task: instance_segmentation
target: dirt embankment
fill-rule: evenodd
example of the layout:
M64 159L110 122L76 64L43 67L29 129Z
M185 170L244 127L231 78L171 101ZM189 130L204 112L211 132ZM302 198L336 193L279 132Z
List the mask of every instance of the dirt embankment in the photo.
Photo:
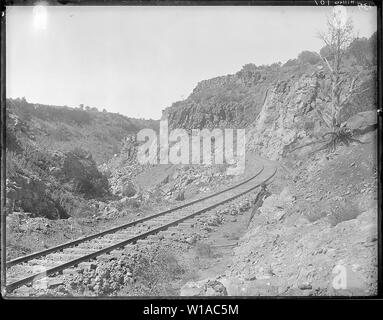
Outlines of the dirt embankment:
M238 245L231 250L232 257L225 270L201 280L187 283L183 288L184 295L208 295L208 288L218 281L225 289L228 295L246 296L267 295L297 296L304 295L356 295L360 296L377 294L377 201L375 137L373 132L363 137L364 144L358 144L348 147L339 147L336 152L329 155L320 152L305 158L288 158L280 163L279 174L269 188L272 193L256 211L249 226L240 239Z

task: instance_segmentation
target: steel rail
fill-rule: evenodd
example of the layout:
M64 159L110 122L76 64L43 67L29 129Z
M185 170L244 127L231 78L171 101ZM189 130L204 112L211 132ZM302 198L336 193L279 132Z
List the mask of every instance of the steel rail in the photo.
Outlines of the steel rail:
M105 235L111 233L130 227L143 222L169 213L174 211L179 210L192 205L198 203L226 192L238 187L252 180L262 173L264 169L263 163L262 166L256 174L249 178L237 184L225 189L204 197L199 199L194 200L179 206L174 207L170 209L132 221L128 223L118 226L96 233L73 240L64 243L59 245L23 256L10 260L6 262L6 267L8 268L14 265L34 259L43 256L47 255L56 251L60 251L67 248L78 245L79 244Z
M202 213L241 196L253 190L263 184L271 180L277 172L277 168L274 168L274 172L267 178L261 182L238 194L197 211L191 214L151 230L130 238L97 251L69 261L41 272L35 274L18 280L6 286L7 292L10 292L17 288L34 280L48 276L59 272L63 270L73 266L77 266L79 263L93 259L100 255L111 252L112 251L121 248L130 243L134 243L141 239L145 238L160 231L165 230L174 225L176 225L184 221ZM248 181L253 179L248 179Z
M204 208L186 216L151 230L125 240L102 249L97 251L69 261L65 262L64 263L46 270L13 282L6 286L7 292L10 292L17 288L34 280L45 277L56 273L73 266L77 266L79 263L87 261L95 258L100 255L104 254L123 247L130 243L134 243L138 240L143 239L147 237L160 231L165 230L174 225L191 218L204 212L212 209L222 204L237 198L255 189L260 186L260 185L269 181L273 178L277 171L274 167L274 172L266 179L261 182L242 192L224 200Z

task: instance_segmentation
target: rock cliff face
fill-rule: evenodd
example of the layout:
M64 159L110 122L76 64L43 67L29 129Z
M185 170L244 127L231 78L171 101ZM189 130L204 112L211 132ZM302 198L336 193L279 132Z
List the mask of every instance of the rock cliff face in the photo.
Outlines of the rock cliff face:
M257 67L253 64L246 65L236 74L219 77L200 82L186 100L177 102L163 111L163 118L168 118L170 128L200 129L205 128L247 128L247 149L273 160L280 159L293 149L301 145L317 139L328 129L323 119L329 120L331 82L326 68L320 59L308 62L303 60L298 59L288 62L284 65L278 64ZM360 89L346 102L341 115L343 122L360 112L376 109L376 65L371 64L365 65L358 64L352 55L348 55L344 65L345 80L342 84L344 88L342 99L346 97L353 78L357 75L357 82Z
M253 122L260 111L268 88L277 78L279 65L266 66L258 67L253 64L248 64L235 74L214 78L209 80L201 81L186 100L174 103L171 107L164 110L163 114L163 118L168 118L170 128L191 128L195 129L202 128L225 127L241 127L246 126Z
M298 77L285 78L278 81L274 86L270 88L261 110L256 119L248 129L248 146L250 150L256 151L260 154L273 160L280 159L297 147L315 141L328 129L323 119L329 119L329 107L330 81L320 65L313 69L308 69L306 73ZM344 121L359 112L375 109L374 93L375 89L374 80L375 76L373 70L365 70L360 77L361 87L367 90L363 92L363 104L360 97L356 95L345 106L342 115ZM344 84L345 88L349 87L355 69L349 69L347 79Z

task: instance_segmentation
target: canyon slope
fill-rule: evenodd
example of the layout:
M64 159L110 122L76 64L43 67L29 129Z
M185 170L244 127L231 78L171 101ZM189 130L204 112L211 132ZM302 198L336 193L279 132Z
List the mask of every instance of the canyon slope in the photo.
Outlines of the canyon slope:
M217 77L212 79L199 82L187 99L174 103L163 111L163 119L168 119L170 128L200 129L205 128L247 128L247 149L274 160L281 159L289 152L299 146L313 141L326 132L326 128L323 118L328 118L331 86L330 77L327 67L318 54L314 52L304 51L295 59L291 59L284 64L278 63L265 66L257 66L253 64L248 64L235 74ZM344 95L348 95L348 89L355 77L361 91L351 96L346 103L341 116L343 122L360 112L376 110L376 63L373 52L376 47L376 33L369 39L357 39L349 48L346 54L343 73L345 81L342 83ZM360 50L355 52L355 46Z

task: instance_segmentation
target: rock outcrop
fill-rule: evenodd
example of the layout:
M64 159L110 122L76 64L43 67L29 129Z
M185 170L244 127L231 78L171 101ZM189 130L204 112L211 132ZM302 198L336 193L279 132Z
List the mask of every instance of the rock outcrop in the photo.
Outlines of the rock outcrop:
M93 159L91 154L81 149L76 149L72 151L64 153L60 153L56 152L53 156L53 161L55 165L49 168L50 173L61 183L65 185L67 189L83 195L88 198L103 196L108 193L109 186L106 177L101 173L99 171Z
M359 135L364 134L377 128L377 112L374 110L370 110L372 111L367 111L358 113L347 120L347 127L352 130L355 134Z
M60 209L50 196L45 181L42 180L35 175L29 175L19 174L11 179L7 179L7 205L10 210L15 211L22 210L33 215L40 215L52 219L60 218Z
M176 128L197 129L223 127L227 128L234 127L243 127L248 125L254 121L261 109L267 90L272 83L277 79L279 71L279 65L265 66L258 67L253 64L247 64L240 71L233 75L222 76L208 80L201 81L186 100L173 103L173 105L163 111L163 117L168 119L170 128Z
M293 60L289 60L285 65L277 64L266 66L246 65L237 73L200 82L187 99L177 102L163 111L163 119L168 118L170 128L200 129L205 128L247 128L247 149L273 160L281 159L293 150L302 145L318 140L329 130L327 123L329 123L331 86L330 76L326 66L320 59L312 59L318 54L306 53ZM356 82L359 89L345 101L341 115L341 119L343 123L358 113L363 112L358 119L350 120L350 125L361 125L354 122L368 121L370 128L374 121L369 111L376 110L376 64L363 65L353 58L352 54L348 52L348 57L343 68L344 78L342 99L346 99L351 84L356 76Z

